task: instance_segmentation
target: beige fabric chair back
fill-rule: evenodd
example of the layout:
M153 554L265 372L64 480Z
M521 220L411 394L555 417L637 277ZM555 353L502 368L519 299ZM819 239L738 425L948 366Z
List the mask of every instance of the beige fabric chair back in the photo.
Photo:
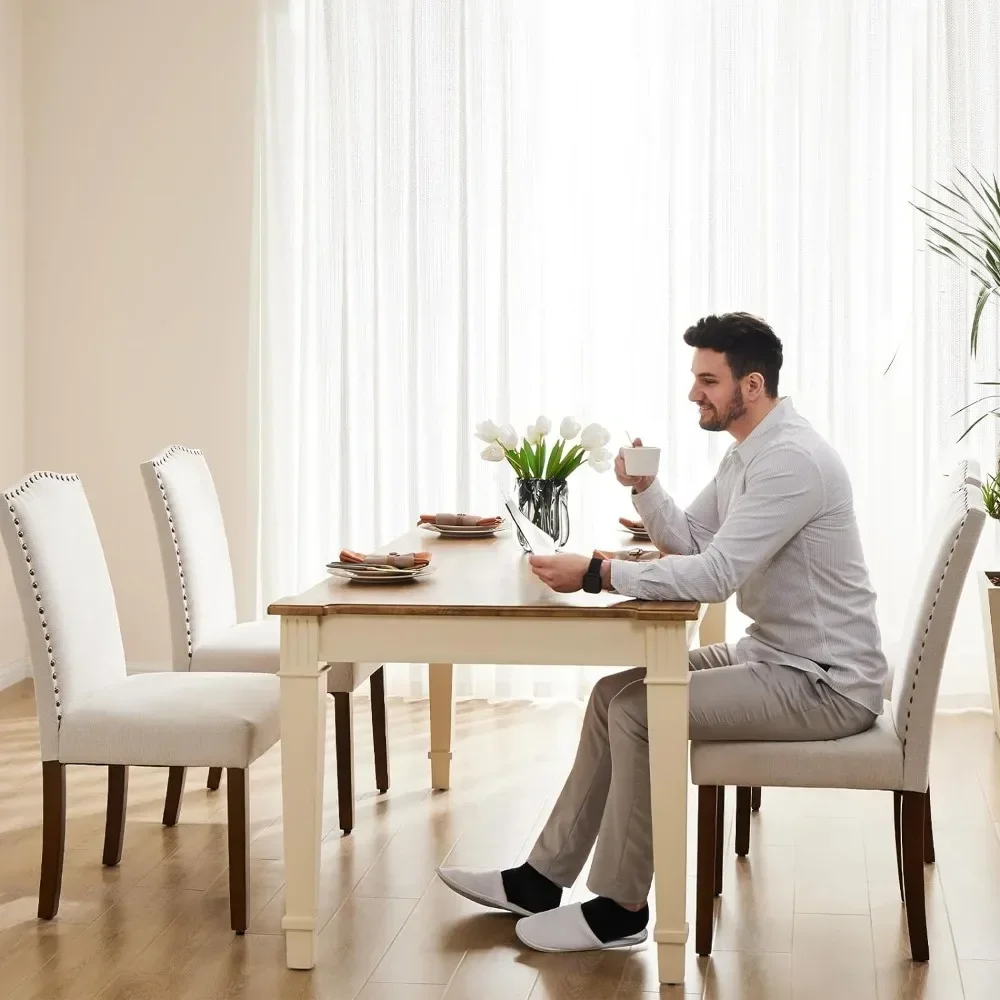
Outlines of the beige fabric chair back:
M174 670L189 670L192 651L203 641L237 624L235 590L229 548L220 504L210 469L202 452L181 446L171 446L140 466L156 527L167 591Z
M87 695L126 679L126 665L115 598L106 560L91 510L78 476L38 471L3 493L5 509L0 516L0 529L8 555L27 634L33 672L43 761L59 760L59 731L63 720Z
M893 685L892 715L896 730L904 745L904 790L924 792L927 788L930 749L935 709L945 655L960 597L985 520L980 488L967 484L951 493L928 537L926 554L901 639L900 666Z

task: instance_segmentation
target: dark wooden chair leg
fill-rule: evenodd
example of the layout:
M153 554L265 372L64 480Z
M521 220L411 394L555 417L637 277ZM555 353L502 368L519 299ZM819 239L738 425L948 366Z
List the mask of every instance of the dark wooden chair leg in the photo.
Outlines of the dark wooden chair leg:
M735 846L736 853L740 857L744 857L749 853L750 835L751 788L742 786L737 788L736 811Z
M935 863L935 855L932 824L931 801L930 787L929 785L925 797L925 815L924 838L924 861L927 865Z
M249 919L249 774L247 769L227 768L228 846L231 926L236 933L242 935L247 931Z
M924 885L924 834L926 818L926 801L924 793L906 791L902 793L902 808L901 812L903 872L906 911L912 960L918 962L929 961Z
M390 782L387 737L387 722L384 667L380 667L370 676L371 707L376 779L377 790L384 795L388 790Z
M715 859L715 896L722 895L723 885L723 868L725 821L725 786L718 786L716 800L716 836Z
M759 811L761 802L761 789L758 785L751 788L751 811L755 812Z
M340 826L345 835L350 833L354 824L354 751L352 705L352 698L350 692L334 692L335 724L335 742Z
M172 827L177 824L180 813L182 796L186 775L186 768L177 766L169 767L167 789L162 820L163 826Z
M902 791L893 791L893 809L894 829L897 869L897 875L901 900L905 903L905 893L903 872L901 820L902 798Z
M696 889L696 953L700 956L709 956L712 950L716 872L716 846L717 842L718 802L717 787L702 785L698 791L698 823Z
M210 767L208 772L207 785L208 790L214 791L219 789L221 782L223 769L220 767Z
M42 850L38 911L39 919L52 920L58 912L61 890L65 844L66 802L65 765L58 761L43 761L43 817Z
M126 809L127 805L128 765L108 765L108 782L105 837L102 861L105 866L115 867L120 864L122 855Z

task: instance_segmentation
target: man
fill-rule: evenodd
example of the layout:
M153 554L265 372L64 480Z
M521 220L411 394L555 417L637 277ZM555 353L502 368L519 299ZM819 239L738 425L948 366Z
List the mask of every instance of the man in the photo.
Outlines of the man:
M651 478L629 478L620 454L614 466L619 482L632 488L633 502L657 548L673 555L643 562L574 555L531 556L532 571L553 590L605 589L640 599L721 602L736 593L738 606L753 622L739 642L700 648L690 654L689 733L696 740L826 740L866 731L880 714L886 669L872 590L857 527L848 475L838 455L777 391L783 347L771 329L757 318L741 313L706 317L685 332L684 341L694 348L692 401L698 405L702 429L728 432L734 439L713 480L685 511ZM440 868L441 880L467 898L523 916L515 930L524 944L545 951L591 950L631 945L646 939L649 913L646 903L652 879L652 841L644 670L631 669L600 679L589 700L574 766L525 865L499 872ZM597 897L582 904L561 907L563 889L574 883L594 848L588 887Z

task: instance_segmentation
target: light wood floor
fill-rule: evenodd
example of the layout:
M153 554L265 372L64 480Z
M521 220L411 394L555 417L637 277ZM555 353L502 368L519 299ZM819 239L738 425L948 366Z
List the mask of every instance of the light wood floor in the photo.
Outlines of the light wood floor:
M650 945L628 951L572 956L537 955L519 947L510 918L481 910L448 892L433 875L438 863L502 867L522 860L555 795L575 746L581 712L578 706L458 704L452 791L432 794L428 789L426 705L396 702L390 708L392 788L384 798L375 793L366 702L357 711L358 826L348 839L338 835L333 781L328 781L321 891L322 931L319 964L311 973L289 972L283 966L280 757L274 750L251 769L253 861L250 934L237 939L228 928L224 793L207 793L204 771L191 771L179 827L167 831L159 825L166 773L133 768L123 862L116 871L101 868L105 772L95 768L70 769L67 856L60 916L48 925L36 921L41 779L31 689L23 685L0 696L0 995L7 1000L220 1000L243 997L264 1000L535 1000L651 997L658 994ZM986 714L941 715L936 732L933 784L937 865L926 867L931 962L911 965L896 882L889 794L765 790L762 812L753 819L751 859L737 864L732 851L731 806L723 893L712 960L689 959L686 987L665 989L661 995L750 1000L887 1000L897 998L995 1000L1000 994L1000 747Z

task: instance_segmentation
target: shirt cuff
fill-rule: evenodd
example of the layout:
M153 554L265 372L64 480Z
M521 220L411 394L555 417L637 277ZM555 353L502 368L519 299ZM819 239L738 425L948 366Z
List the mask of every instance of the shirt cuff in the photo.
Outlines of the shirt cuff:
M611 587L613 591L624 596L637 597L644 564L621 559L612 559L611 563L610 576Z
M647 520L650 514L655 513L665 503L666 495L658 479L654 480L643 492L632 495L633 505L643 521L648 532L649 526Z

